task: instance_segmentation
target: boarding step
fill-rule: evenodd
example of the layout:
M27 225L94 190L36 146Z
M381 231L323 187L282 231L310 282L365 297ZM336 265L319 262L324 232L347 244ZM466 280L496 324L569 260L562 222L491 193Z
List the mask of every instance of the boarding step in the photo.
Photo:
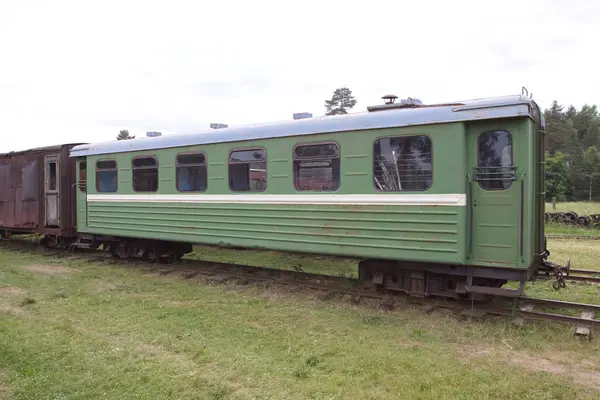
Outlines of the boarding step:
M71 249L79 248L86 249L90 249L94 244L94 243L93 239L87 239L79 238L77 241L73 242L70 246Z
M466 292L472 293L485 294L496 296L509 297L519 297L523 295L522 291L518 289L510 289L490 287L484 286L470 285L466 285L465 288Z

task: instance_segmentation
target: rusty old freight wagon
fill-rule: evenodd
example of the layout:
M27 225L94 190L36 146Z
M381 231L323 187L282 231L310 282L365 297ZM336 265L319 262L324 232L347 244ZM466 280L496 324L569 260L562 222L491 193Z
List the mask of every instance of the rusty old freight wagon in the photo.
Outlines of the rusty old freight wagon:
M78 144L65 144L56 146L37 148L23 151L0 154L0 235L4 236L15 233L38 233L47 235L54 240L76 237L75 190L76 179L75 172L75 161L69 157L69 151Z

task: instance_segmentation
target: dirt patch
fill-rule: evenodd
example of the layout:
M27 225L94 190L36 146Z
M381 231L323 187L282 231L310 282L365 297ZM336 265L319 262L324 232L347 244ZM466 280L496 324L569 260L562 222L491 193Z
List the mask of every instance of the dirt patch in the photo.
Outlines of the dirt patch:
M24 311L21 307L19 307L13 306L5 304L0 304L0 312L9 313L19 315L25 312Z
M97 280L97 281L90 282L89 286L91 290L97 293L103 292L106 291L111 291L117 289L118 289L119 285L115 283L107 282L105 282L101 280Z
M566 377L575 383L581 386L593 389L600 390L600 372L587 369L586 367L597 365L593 361L589 360L583 360L570 363L565 363L565 358L555 359L560 357L549 355L545 357L532 356L520 351L508 349L486 348L468 345L463 347L464 354L469 357L478 358L488 358L507 362L518 366L526 370L533 372L545 372Z
M16 314L21 314L25 311L22 308L14 305L15 301L15 296L19 296L24 294L26 292L22 289L17 287L11 286L0 287L0 312Z
M40 264L36 265L32 265L23 267L23 268L29 271L38 273L44 275L52 275L64 273L70 273L77 272L77 270L63 266L59 265L49 265Z
M15 295L21 295L25 293L26 292L22 289L17 287L9 286L5 286L7 287L0 287L0 294Z
M267 291L260 293L257 297L262 300L277 300L282 298L283 294L276 291Z
M6 383L8 380L8 376L6 372L2 370L0 370L0 400L4 399L8 399L11 391L9 387Z
M192 367L196 364L191 360L183 353L175 353L166 349L161 346L147 343L143 342L138 342L132 346L139 352L149 356L168 360L174 362Z

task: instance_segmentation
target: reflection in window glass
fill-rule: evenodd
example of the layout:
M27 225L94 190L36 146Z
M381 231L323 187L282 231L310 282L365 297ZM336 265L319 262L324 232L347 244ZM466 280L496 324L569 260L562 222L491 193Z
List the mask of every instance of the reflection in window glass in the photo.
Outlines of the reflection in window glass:
M118 174L117 165L116 161L112 160L99 160L96 165L96 188L98 192L116 192L118 189Z
M266 155L264 150L260 149L254 149L252 150L244 150L232 152L229 159L229 179L231 191L265 191L267 186L266 165Z
M48 185L48 190L52 191L56 191L57 189L57 163L54 161L48 163L49 172Z
M325 191L334 191L338 189L340 184L340 165L337 144L329 143L331 144L317 144L297 146L294 152L294 179L296 190Z
M182 192L191 191L202 191L206 190L207 184L207 170L205 156L202 152L195 154L179 154L177 157L176 176L177 182L177 189Z
M429 189L432 183L432 146L430 138L424 135L417 136L406 136L380 139L375 142L374 149L374 180L377 191L423 191Z
M156 192L158 188L158 168L156 159L152 157L145 157L143 158L137 158L132 160L133 176L133 190L137 192Z
M478 139L478 167L477 176L481 187L490 190L505 189L511 187L513 174L512 136L509 132L501 130L483 132Z

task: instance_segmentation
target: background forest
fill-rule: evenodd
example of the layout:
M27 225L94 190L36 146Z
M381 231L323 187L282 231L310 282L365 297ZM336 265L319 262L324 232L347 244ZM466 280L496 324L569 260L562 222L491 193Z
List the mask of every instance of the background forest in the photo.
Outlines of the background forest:
M558 201L600 201L600 118L596 105L591 106L585 105L579 110L570 105L566 110L554 100L551 107L545 110L547 141L546 168L546 199L556 197Z

